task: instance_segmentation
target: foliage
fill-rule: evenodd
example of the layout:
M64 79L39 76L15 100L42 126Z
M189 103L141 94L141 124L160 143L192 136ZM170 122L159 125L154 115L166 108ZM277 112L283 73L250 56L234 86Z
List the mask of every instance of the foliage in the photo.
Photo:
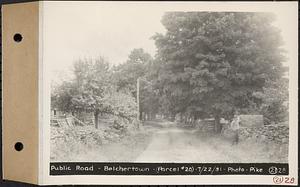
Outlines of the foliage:
M287 79L283 79L283 81L279 82L268 82L266 87L264 87L262 92L255 92L254 95L260 102L261 103L258 108L257 106L257 111L264 115L265 123L267 124L271 123L275 123L277 124L283 122L288 121L288 81Z
M153 86L153 82L151 81L147 81L147 79L141 79L140 82L140 105L140 110L147 115L148 118L146 119L150 120L156 117L154 116L159 112L158 109L160 106L158 94L157 89Z
M113 76L114 83L118 90L123 90L127 91L129 90L134 98L137 98L137 82L139 78L140 89L139 92L140 112L144 113L152 117L157 111L158 105L159 107L157 96L152 86L151 77L152 73L153 59L150 54L146 53L143 49L139 48L140 49L133 49L129 55L128 60L124 63L117 66L112 70L114 71Z
M168 99L164 102L167 110L176 113L191 113L197 117L207 117L214 116L217 120L221 117L230 118L236 109L245 109L254 101L253 92L262 91L267 82L280 80L284 73L284 69L282 66L283 56L283 52L280 47L282 43L279 31L271 24L275 17L270 14L261 13L203 12L171 12L165 14L162 20L163 24L167 30L166 34L157 34L153 37L156 43L158 50L157 59L160 65L157 84L160 89L160 93L164 99Z
M109 67L108 63L104 58L100 57L100 58L93 60L92 59L88 60L78 60L74 65L74 72L75 76L74 83L77 89L75 95L73 95L72 102L75 106L77 110L92 111L91 112L97 111L101 113L107 111L109 107L107 101L107 94L109 87Z
M113 75L114 83L116 86L118 90L129 90L132 94L133 97L136 97L136 91L137 79L140 77L144 77L149 69L149 65L151 64L152 60L152 59L151 55L147 53L141 48L137 49L133 49L130 54L129 53L128 59L125 63L121 64L113 69L114 73Z
M69 82L65 81L58 85L52 87L51 98L51 108L55 109L59 109L60 111L67 112L75 112L76 107L74 103L73 104L72 99L76 92L76 88L73 82Z
M108 63L104 58L101 57L97 59L79 60L74 64L74 79L69 82L64 82L58 87L56 87L52 95L52 106L57 108L62 111L67 112L90 112L94 113L95 120L95 127L98 128L98 114L108 114L113 115L119 118L123 118L129 120L136 116L136 102L128 93L122 92L117 92L113 85L110 82L111 72Z
M120 127L120 126L124 126L126 124L132 123L135 118L136 120L137 114L137 105L135 99L129 94L131 93L118 92L114 90L111 90L111 93L109 99L108 97L108 102L110 107L108 112L106 113L115 116L115 126Z

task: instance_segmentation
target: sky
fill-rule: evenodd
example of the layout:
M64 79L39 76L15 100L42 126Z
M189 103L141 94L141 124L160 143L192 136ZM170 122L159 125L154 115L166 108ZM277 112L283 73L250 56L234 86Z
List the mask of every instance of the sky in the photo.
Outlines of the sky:
M72 2L52 1L48 2L44 2L42 14L43 40L43 60L51 73L52 80L68 79L71 75L70 70L72 65L77 59L84 58L96 58L99 56L103 56L112 64L116 65L125 62L131 50L135 48L142 48L154 57L156 49L154 42L151 38L155 33L165 33L165 29L161 23L161 19L165 11L249 11L272 12L276 14L277 19L274 25L280 28L282 32L282 36L285 43L283 47L287 52L288 61L283 64L288 67L292 63L297 63L297 38L298 26L291 23L297 23L297 3L280 3L270 2L266 4L260 3L232 3L220 2L216 3L176 2L171 3L165 2L156 3L154 2L117 2L104 2L90 1L84 2L76 1Z

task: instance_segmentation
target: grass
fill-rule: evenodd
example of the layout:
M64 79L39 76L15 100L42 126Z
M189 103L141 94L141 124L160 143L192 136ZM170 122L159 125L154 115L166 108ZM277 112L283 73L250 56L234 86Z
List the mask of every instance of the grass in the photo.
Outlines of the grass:
M51 161L95 161L93 162L102 161L130 161L134 160L142 153L149 143L151 139L152 135L152 131L142 130L140 131L136 130L128 131L119 133L111 129L105 128L97 130L92 127L75 127L72 129L62 129L52 128L52 134L60 134L60 138L56 138L51 140ZM84 131L88 135L83 136L79 136L78 133L80 131ZM54 132L59 130L61 132ZM84 139L81 137L85 137Z
M271 162L280 163L284 163L288 162L288 144L279 144L272 142L265 142L254 140L255 139L249 140L241 141L237 144L233 145L231 140L220 136L211 136L211 145L216 149L223 153L228 158L227 160L228 162L245 163L262 163Z

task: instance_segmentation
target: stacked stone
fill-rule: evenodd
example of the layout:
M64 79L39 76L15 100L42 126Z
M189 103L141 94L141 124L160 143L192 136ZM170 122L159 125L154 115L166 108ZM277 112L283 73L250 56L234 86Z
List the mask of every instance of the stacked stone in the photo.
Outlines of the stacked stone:
M251 139L254 140L266 142L272 142L282 144L288 143L289 137L289 129L287 126L283 126L279 125L278 126L274 125L267 125L269 126L265 126L256 128L241 128L239 134L241 140Z

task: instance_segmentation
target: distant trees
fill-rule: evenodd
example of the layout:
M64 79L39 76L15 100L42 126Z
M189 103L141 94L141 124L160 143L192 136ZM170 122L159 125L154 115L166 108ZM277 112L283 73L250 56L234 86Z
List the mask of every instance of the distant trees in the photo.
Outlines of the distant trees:
M139 78L140 89L139 91L140 95L139 99L140 109L140 116L142 116L142 113L147 115L149 118L153 118L159 107L156 96L155 91L151 82L153 80L149 77L152 73L152 69L153 61L154 60L149 53L145 52L142 48L133 49L130 53L126 62L117 66L113 68L113 79L116 86L117 90L126 90L130 91L133 97L137 100L137 82Z
M73 82L63 81L61 84L53 86L52 84L51 99L51 108L55 109L59 109L61 111L65 112L72 113L76 111L75 105L73 105L72 99L76 92L76 88Z
M257 13L205 12L171 12L164 15L162 22L167 30L166 35L158 34L154 36L158 51L157 57L159 61L160 65L158 76L158 87L160 87L160 92L168 111L174 113L187 113L191 114L196 118L202 116L210 117L211 116L216 119L216 131L220 133L221 129L219 121L221 117L228 117L232 115L235 110L241 110L249 107L250 103L257 102L253 94L255 92L263 92L268 82L282 81L285 70L282 66L282 62L284 58L282 49L280 47L282 43L280 32L271 24L274 19L272 14Z
M139 93L140 93L139 97L140 109L140 118L144 120L152 120L155 118L156 114L159 114L160 106L158 95L158 90L154 87L153 82L151 79L146 80L147 76L145 79L139 79L139 85L140 83L139 89ZM147 81L150 80L152 81Z
M146 74L153 60L150 54L145 52L142 48L138 48L140 49L133 49L129 55L127 60L126 62L114 67L113 70L113 76L114 82L118 90L129 90L132 94L132 96L136 98L137 79L141 77L145 77Z

